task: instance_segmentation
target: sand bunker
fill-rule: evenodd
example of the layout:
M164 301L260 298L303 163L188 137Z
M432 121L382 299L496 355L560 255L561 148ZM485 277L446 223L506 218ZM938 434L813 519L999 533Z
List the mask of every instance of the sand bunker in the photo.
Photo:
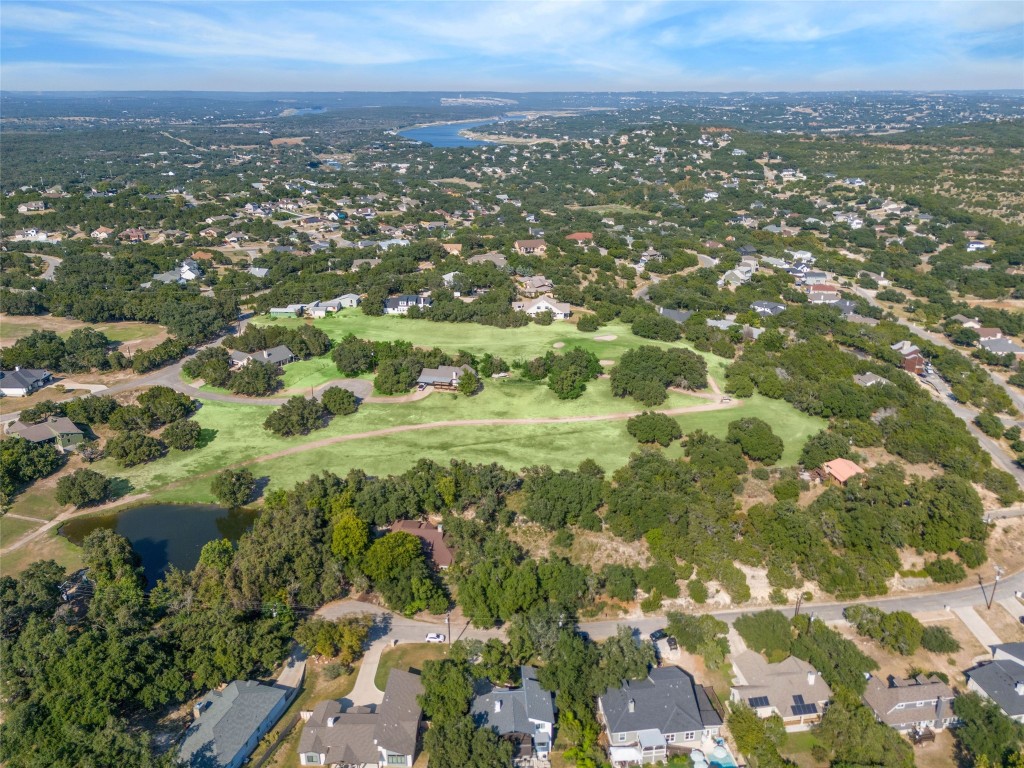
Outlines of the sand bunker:
M609 335L596 336L593 338L597 341L613 341L617 339L617 335L611 334Z
M603 366L607 366L614 365L615 361L614 360L610 360L602 359L603 360L599 360L599 364Z
M564 347L566 343L562 342L555 342L552 346L556 349L560 349Z

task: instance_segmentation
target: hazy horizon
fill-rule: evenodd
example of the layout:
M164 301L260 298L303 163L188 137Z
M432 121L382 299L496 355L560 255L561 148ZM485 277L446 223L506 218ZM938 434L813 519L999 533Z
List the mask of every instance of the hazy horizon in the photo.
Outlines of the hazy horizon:
M6 2L0 26L0 72L5 92L177 91L237 93L436 92L661 92L751 93L870 91L986 91L1024 88L1024 3L987 0L976 2L580 2L385 2L332 4L313 2L18 2Z

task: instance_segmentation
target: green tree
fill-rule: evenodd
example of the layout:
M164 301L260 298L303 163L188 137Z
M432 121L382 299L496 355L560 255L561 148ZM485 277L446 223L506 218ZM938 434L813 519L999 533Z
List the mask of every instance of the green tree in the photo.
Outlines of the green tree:
M671 417L661 413L645 411L627 420L627 430L639 443L657 443L666 447L673 441L682 437L682 431L677 421Z
M425 561L421 539L404 532L391 532L376 540L368 549L363 561L363 570L391 608L407 615L426 609L436 613L444 610L447 606L447 599L430 572Z
M135 432L128 432L108 440L106 447L106 454L114 459L123 467L129 467L155 460L163 456L166 452L167 446L160 440L151 436Z
M1012 756L1024 747L1024 724L1017 723L1005 715L997 704L972 692L957 696L954 702L954 712L960 719L960 724L954 732L958 754L966 760L978 760L986 757L993 766L1010 766Z
M95 471L82 468L58 480L55 496L57 503L63 505L87 506L105 501L110 493L110 483L109 478Z
M344 509L335 519L332 526L332 553L347 563L356 563L360 562L369 545L370 534L368 525L351 509Z
M229 507L234 508L244 505L250 498L255 488L256 480L251 471L247 469L233 470L225 469L216 476L211 485L211 491L218 500Z
M833 699L816 730L816 735L829 752L833 765L877 766L881 768L914 768L913 747L896 731L877 720L873 712L863 704L855 693L843 688L833 689Z
M783 455L783 441L773 433L770 425L756 417L750 417L732 422L728 425L727 440L734 443L738 444L745 455L752 460L768 465L775 464Z
M356 412L358 408L358 399L350 390L340 387L331 387L323 391L321 398L321 402L328 412L336 416L340 416L349 415Z
M299 624L295 631L295 639L307 653L335 659L344 666L349 666L361 657L374 619L368 615L361 616L348 616L333 621L314 616Z
M241 395L254 396L264 396L270 394L280 387L281 383L280 379L281 373L280 369L275 365L258 361L251 361L232 374L228 386L233 393Z
M185 451L197 448L201 438L202 429L197 422L187 419L182 419L168 424L161 434L161 438L169 447Z
M281 436L287 436L303 435L325 426L325 406L316 400L297 395L290 398L276 410L269 415L264 422L264 428Z
M462 394L468 397L473 395L479 390L481 385L480 380L474 373L466 370L460 378L458 386L458 391Z

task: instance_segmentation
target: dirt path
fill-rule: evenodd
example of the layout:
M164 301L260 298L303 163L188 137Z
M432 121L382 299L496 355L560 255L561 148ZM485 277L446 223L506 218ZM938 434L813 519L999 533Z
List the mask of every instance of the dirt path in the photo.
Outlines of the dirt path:
M7 554L35 540L51 530L58 527L69 519L80 514L93 513L123 506L148 497L149 493L142 493L122 497L108 503L91 507L80 508L74 507L59 514L50 521L43 523L40 527L17 538L12 542L0 548L0 555ZM14 515L9 516L27 520L31 518ZM34 522L43 522L38 519Z

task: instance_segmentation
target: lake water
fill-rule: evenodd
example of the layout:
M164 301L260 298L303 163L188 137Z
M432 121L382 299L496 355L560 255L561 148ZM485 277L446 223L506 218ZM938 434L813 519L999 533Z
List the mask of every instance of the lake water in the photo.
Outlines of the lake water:
M510 119L523 119L517 115L504 118L493 118L479 121L447 123L417 128L406 129L399 132L400 136L428 144L435 147L468 147L488 145L495 143L466 138L460 135L460 131L469 130Z
M79 546L89 533L100 528L110 529L128 539L141 558L149 588L166 573L169 564L188 571L196 565L202 548L206 543L215 539L226 538L234 542L251 527L257 513L249 510L232 510L212 505L180 505L153 504L136 507L117 513L85 517L71 520L62 527L60 533Z

